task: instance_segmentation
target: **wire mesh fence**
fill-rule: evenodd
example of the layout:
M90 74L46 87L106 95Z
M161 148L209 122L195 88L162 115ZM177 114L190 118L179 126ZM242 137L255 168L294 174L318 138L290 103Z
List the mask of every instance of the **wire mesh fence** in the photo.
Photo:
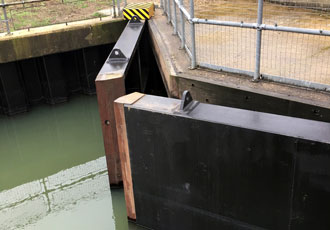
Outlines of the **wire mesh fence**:
M185 33L186 43L186 47L191 57L192 55L192 50L193 42L192 33L192 29L191 25L186 17L184 17L185 21ZM191 14L191 12L189 0L184 0L183 3L188 12Z
M196 41L197 59L202 65L209 64L214 66L225 67L235 69L239 69L252 72L254 71L255 63L255 52L256 48L255 46L256 34L254 30L248 29L224 27L220 27L215 25L200 25L196 25ZM225 68L221 68L219 69L225 70Z
M262 78L301 86L330 91L330 2L326 0L267 0L263 1L253 0L195 0L193 5L195 9L194 17L185 14L186 24L185 42L189 50L194 50L191 29L191 24L195 25L195 44L197 64L202 67L249 75L255 79ZM183 0L182 6L189 14L191 5L189 0ZM260 19L258 24L258 8L261 4ZM176 0L178 15L180 15L179 6L180 2ZM179 18L177 25L179 32L180 22ZM259 35L261 42L256 42Z
M195 3L195 16L199 18L212 19L227 21L239 21L250 22L252 23L257 21L257 16L258 0L232 0L228 1L222 0L214 0L209 2L198 0Z
M330 70L329 62L330 64L329 55L330 41L329 37L317 36L318 35L297 34L269 31L263 33L263 40L262 51L261 72L265 74L300 80L313 82L330 85Z
M191 43L192 41L190 35L190 24L188 20L181 12L178 6L175 2L175 0L168 0L164 5L164 13L167 15L168 19L168 23L172 24L173 26L173 34L179 35L180 39L184 41L182 44L183 44L181 48L186 50L191 57ZM184 5L184 1L179 0L179 1Z
M5 31L5 26L4 19L5 21L2 9L0 9L0 33L3 31Z

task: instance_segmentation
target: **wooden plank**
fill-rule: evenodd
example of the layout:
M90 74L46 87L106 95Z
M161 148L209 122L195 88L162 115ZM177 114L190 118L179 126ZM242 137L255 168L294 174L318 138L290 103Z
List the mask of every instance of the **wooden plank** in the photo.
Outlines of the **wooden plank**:
M125 78L128 71L135 52L138 46L144 30L145 21L140 21L142 22L131 24L133 23L128 23L115 45L109 56L105 62L98 75L96 81L96 87L103 134L105 150L107 160L110 184L118 184L122 182L119 153L117 139L117 134L114 111L113 104L114 100L126 94L125 83Z
M115 103L126 104L132 105L133 104L143 97L145 95L143 94L138 92L134 92L134 93L129 94L121 97L115 100Z
M125 95L125 84L123 76L99 75L96 80L96 86L98 102L99 110L101 121L103 136L105 152L107 163L108 172L110 184L117 184L121 183L122 179L120 163L119 152L117 138L117 132L114 111L114 107L113 103L115 99L124 95Z
M127 212L127 214L130 219L136 220L135 203L134 199L132 178L130 161L128 145L127 137L126 124L124 112L124 104L132 104L144 96L144 94L138 93L133 93L122 97L118 99L114 102L114 108L116 123L119 152L120 160L121 164L122 176L124 186L124 190Z

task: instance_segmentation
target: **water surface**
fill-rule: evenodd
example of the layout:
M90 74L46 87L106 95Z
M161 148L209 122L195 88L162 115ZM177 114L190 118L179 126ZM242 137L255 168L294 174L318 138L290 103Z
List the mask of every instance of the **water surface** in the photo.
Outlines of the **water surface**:
M75 96L67 103L54 106L45 105L34 107L30 112L12 117L0 116L0 230L23 229L31 230L52 229L110 229L123 230L142 229L132 224L127 222L123 189L114 189L110 192L103 145L101 129L96 98L95 96Z

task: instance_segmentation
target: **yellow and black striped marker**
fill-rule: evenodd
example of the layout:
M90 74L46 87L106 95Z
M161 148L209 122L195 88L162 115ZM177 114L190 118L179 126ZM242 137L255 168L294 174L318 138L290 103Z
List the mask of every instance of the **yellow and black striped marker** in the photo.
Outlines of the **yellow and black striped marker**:
M152 3L129 3L123 10L123 15L125 19L130 20L133 16L137 16L140 20L145 20L150 19L153 15L154 17L154 4Z

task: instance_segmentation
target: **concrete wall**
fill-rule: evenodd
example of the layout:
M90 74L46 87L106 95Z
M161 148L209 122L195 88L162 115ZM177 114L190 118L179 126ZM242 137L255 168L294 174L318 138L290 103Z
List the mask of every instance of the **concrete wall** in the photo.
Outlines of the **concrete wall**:
M22 31L16 31L11 35L0 35L0 63L5 63L47 55L51 54L64 52L94 46L115 43L119 37L125 26L127 21L120 19L105 18L102 22L98 19L88 20L74 23L48 26L32 29L29 31L26 30Z

